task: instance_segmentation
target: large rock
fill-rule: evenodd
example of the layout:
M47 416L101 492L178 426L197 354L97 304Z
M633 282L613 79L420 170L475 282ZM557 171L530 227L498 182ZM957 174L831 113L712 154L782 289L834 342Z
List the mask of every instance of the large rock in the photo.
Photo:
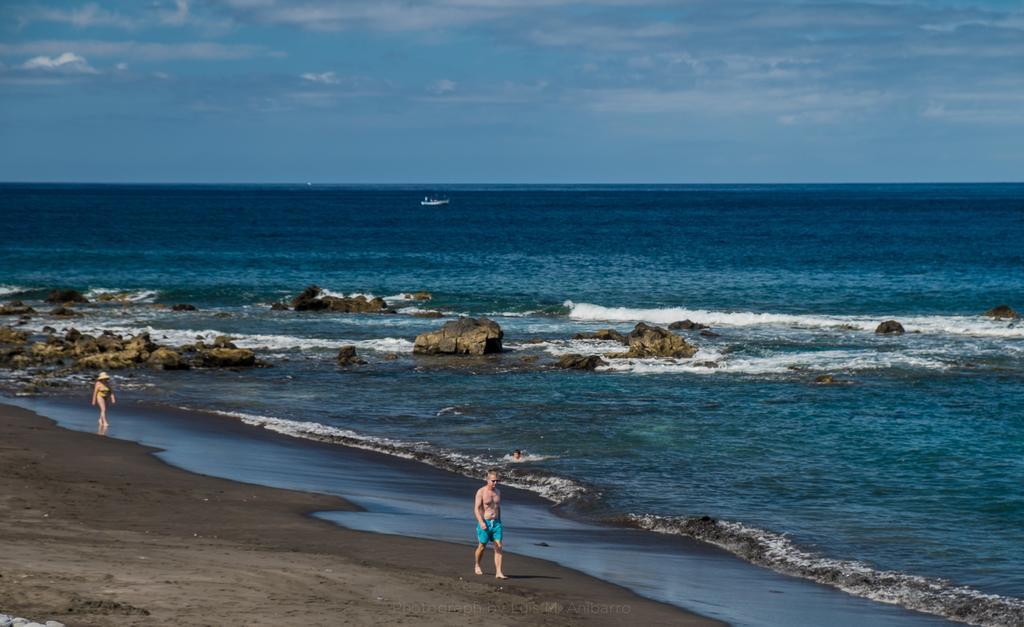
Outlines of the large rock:
M255 353L250 349L214 348L201 352L199 357L202 365L206 367L251 367L256 365Z
M898 321L892 320L881 322L876 328L875 333L880 334L897 334L897 335L905 333L905 329Z
M21 301L15 300L7 304L0 306L0 315L23 315L36 313L34 309Z
M345 345L340 347L337 357L337 361L338 365L343 366L365 364L368 363L357 355L355 346L351 345Z
M1004 304L995 307L987 311L981 315L998 319L1017 319L1021 316L1009 306Z
M78 291L71 289L56 289L49 292L45 302L56 304L73 303L89 303L88 299Z
M557 366L564 369L595 370L598 366L609 365L605 361L598 356L594 355L566 354L561 357L557 362Z
M0 343L5 344L24 344L28 339L28 333L20 331L8 326L0 327Z
M572 339L590 339L612 341L616 341L625 344L627 343L627 337L613 329L601 329L592 333L577 333L572 336Z
M653 357L690 358L698 351L697 347L690 344L681 337L672 333L666 329L641 322L637 324L633 331L626 337L629 350L625 353L618 353L607 356L612 357L649 358Z
M446 323L441 329L421 334L416 338L413 353L418 354L454 354L477 355L502 352L503 333L499 325L495 322L485 318L475 319L461 316L459 319Z
M186 361L182 359L181 355L172 349L165 347L159 347L151 352L149 357L146 361L146 364L155 368L160 368L164 370L171 370L188 369L189 365Z

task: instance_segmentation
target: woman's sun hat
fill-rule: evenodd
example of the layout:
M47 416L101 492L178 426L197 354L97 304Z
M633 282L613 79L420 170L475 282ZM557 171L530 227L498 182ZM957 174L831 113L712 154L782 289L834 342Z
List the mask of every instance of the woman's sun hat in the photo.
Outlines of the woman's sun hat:
M102 372L98 375L97 380L105 380L110 378L110 377L107 372Z

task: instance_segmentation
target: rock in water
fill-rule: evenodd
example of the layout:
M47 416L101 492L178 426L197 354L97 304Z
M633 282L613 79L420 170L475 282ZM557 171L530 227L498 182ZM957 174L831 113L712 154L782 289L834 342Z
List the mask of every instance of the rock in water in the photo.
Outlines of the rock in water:
M625 344L627 343L627 338L619 332L613 329L601 329L592 333L577 333L572 336L572 339L590 339L612 341L616 341Z
M566 354L561 357L557 362L557 366L564 369L595 370L598 366L609 365L605 361L598 356L594 355Z
M0 315L19 315L32 314L37 312L32 307L25 304L22 301L16 300L4 305L0 306Z
M293 309L297 311L312 311L326 309L327 305L319 298L322 293L322 289L316 285L311 285L292 300L291 304Z
M24 344L28 339L28 333L14 329L8 326L0 327L0 343L7 344Z
M1017 319L1021 316L1009 306L1004 304L995 307L987 311L981 315L997 319Z
M366 361L357 356L355 345L345 345L340 347L339 352L337 357L337 361L340 366L356 365L368 363Z
M622 356L634 358L657 357L690 358L698 351L697 347L690 344L680 337L663 328L641 322L637 324L633 331L626 337L629 349L625 354L611 355L617 357Z
M256 365L255 353L250 349L214 348L201 353L200 357L202 365L206 367L251 367Z
M814 382L818 384L833 384L837 382L832 374L826 374L825 375L821 375L815 378Z
M88 299L78 291L70 289L56 289L49 292L45 302L56 304L71 303L89 303Z
M413 293L404 293L403 297L410 300L421 301L427 301L432 299L432 294L427 291L418 291Z
M875 333L880 334L901 334L905 333L904 327L897 321L893 320L889 320L881 323L876 327Z
M495 322L485 318L475 319L461 316L458 320L450 321L437 331L423 333L417 336L413 352L417 354L454 354L477 355L502 352L503 333L499 325Z
M197 311L197 309L194 305L188 304L176 304L171 307L171 311Z
M164 347L159 347L152 352L146 362L149 366L166 370L174 370L189 369L189 364L183 360L179 353L171 349Z
M701 323L694 322L688 319L674 322L667 327L671 330L697 330L706 329L709 327Z
M287 311L290 309L287 304L278 302L276 302L271 305L271 311Z
M49 312L51 316L68 317L75 317L83 315L71 309L62 305L55 308Z

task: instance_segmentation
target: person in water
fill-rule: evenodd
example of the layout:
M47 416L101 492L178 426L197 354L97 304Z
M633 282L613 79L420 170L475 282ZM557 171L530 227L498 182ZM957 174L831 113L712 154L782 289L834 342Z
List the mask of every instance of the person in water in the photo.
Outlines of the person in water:
M515 449L512 454L512 459L514 462L518 462L522 461L522 457L523 453L520 449Z
M98 403L100 409L99 422L100 429L108 426L106 414L108 399L110 404L116 404L116 397L112 388L109 383L110 377L106 372L101 372L96 380L93 391L91 404L95 407Z
M476 492L474 507L474 514L477 521L476 533L478 545L475 551L475 574L482 575L481 560L487 544L493 541L494 545L494 557L496 572L495 577L499 579L507 579L502 570L502 549L503 531L500 516L501 512L500 505L501 494L497 487L499 480L499 473L493 469L488 472L485 485Z

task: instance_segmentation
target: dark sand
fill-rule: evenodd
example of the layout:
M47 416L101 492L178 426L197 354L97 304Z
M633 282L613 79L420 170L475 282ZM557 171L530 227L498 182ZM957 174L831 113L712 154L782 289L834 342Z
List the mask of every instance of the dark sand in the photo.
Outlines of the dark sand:
M61 429L45 418L19 408L0 406L0 612L75 625L330 625L342 624L529 625L716 625L721 623L643 598L625 589L545 561L506 553L507 582L471 575L471 547L348 530L306 515L313 511L353 508L337 497L255 486L194 474L167 465L150 454L154 450L134 443ZM494 573L490 550L484 558L485 572Z

